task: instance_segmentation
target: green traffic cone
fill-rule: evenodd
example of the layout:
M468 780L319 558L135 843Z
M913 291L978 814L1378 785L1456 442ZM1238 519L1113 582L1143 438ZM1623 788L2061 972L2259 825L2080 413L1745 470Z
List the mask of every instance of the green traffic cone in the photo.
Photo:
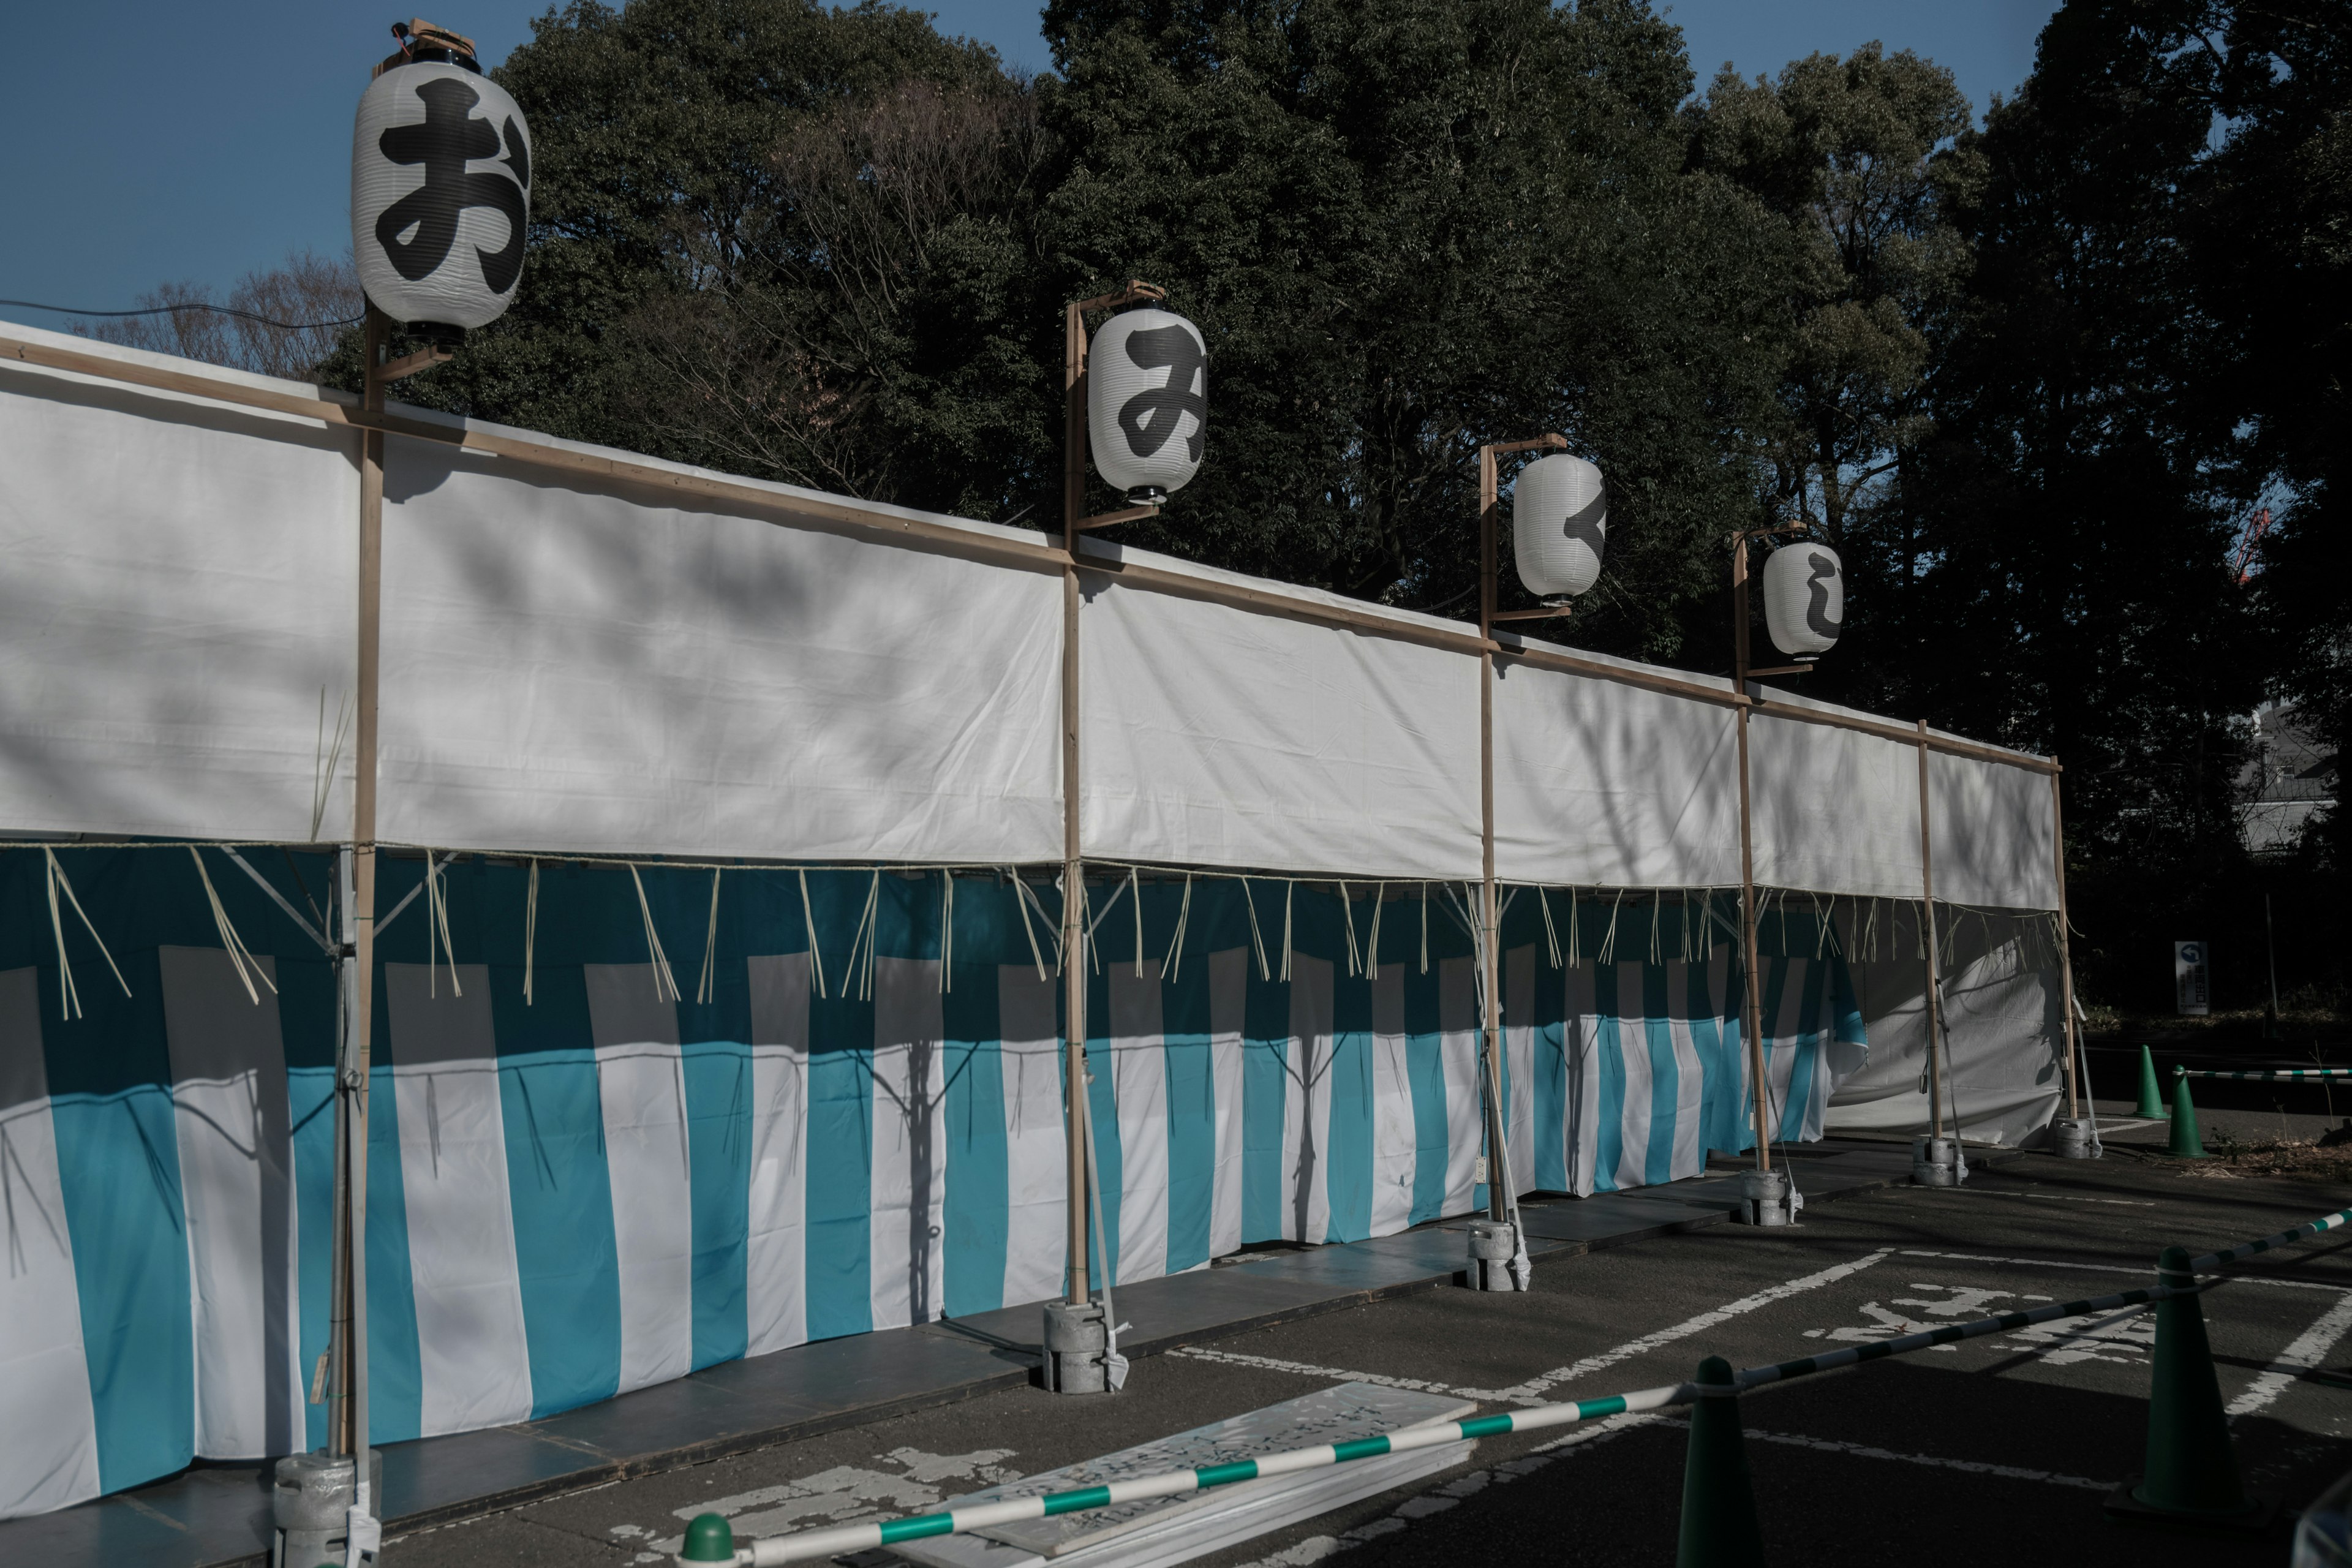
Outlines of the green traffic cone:
M2222 1521L2248 1514L2258 1507L2244 1493L2212 1361L2199 1295L2184 1294L2163 1299L2156 1307L2156 1335L2144 1475L2129 1493L2133 1501L2158 1512L2180 1516L2184 1521ZM2183 1288L2195 1284L2185 1248L2170 1246L2159 1256L2158 1277L2163 1285Z
M2168 1150L2171 1156L2194 1159L2207 1157L2202 1145L2185 1074L2176 1074Z
M1765 1559L1734 1388L1734 1372L1725 1359L1712 1355L1700 1363L1696 1380L1703 1388L1724 1387L1723 1394L1701 1396L1692 1405L1675 1568L1762 1568Z
M2143 1119L2163 1119L2168 1115L2149 1047L2144 1044L2141 1047L2139 1100L2134 1116Z
M681 1563L733 1563L737 1559L730 1526L726 1518L715 1513L705 1513L698 1516L690 1522L677 1561Z

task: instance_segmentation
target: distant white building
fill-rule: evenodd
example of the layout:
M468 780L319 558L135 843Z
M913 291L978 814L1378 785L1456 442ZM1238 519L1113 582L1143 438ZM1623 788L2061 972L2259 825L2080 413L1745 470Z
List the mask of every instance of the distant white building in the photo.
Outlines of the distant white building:
M2270 703L2257 709L2252 716L2251 752L2239 778L2239 811L2242 840L2251 854L2263 857L2293 853L2299 846L2307 823L2336 805L2326 756L2311 727L2294 704Z

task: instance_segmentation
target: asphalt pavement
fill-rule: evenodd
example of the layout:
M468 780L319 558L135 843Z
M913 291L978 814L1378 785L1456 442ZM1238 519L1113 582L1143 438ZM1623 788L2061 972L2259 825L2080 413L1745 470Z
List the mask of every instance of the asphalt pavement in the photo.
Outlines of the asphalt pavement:
M2194 1179L2124 1151L2095 1163L2028 1156L1950 1192L1899 1187L1812 1208L1787 1232L1719 1226L1539 1265L1531 1293L1496 1297L1444 1289L1179 1348L1138 1362L1123 1394L1078 1399L1015 1388L682 1470L605 1486L388 1542L386 1568L646 1563L663 1561L696 1512L725 1512L741 1536L918 1511L986 1485L1068 1464L1351 1379L1400 1382L1477 1400L1484 1409L1612 1394L1684 1380L1708 1353L1748 1366L2008 1310L2123 1290L2148 1282L2154 1254L2170 1241L2200 1250L2270 1232L2352 1202L2352 1191L2305 1182ZM2141 1311L2063 1321L1752 1392L1740 1400L1762 1531L1774 1563L1927 1567L2000 1559L2122 1564L2163 1557L2216 1564L2283 1563L2292 1513L2352 1466L2352 1393L2305 1375L2352 1360L2352 1237L2268 1255L2201 1298L2248 1486L2285 1505L2267 1538L2183 1542L2108 1522L2100 1500L2141 1468L2154 1319ZM1481 1443L1446 1473L1196 1560L1206 1568L1343 1560L1342 1568L1482 1561L1664 1564L1674 1559L1687 1428L1667 1415Z

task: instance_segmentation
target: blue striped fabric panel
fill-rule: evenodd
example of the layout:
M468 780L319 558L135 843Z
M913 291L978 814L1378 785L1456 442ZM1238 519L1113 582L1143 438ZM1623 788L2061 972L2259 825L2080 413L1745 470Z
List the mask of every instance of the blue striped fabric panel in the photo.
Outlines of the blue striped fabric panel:
M416 899L382 929L373 1017L367 1250L373 1439L384 1443L533 1418L748 1353L1048 1298L1063 1289L1067 1219L1055 889L1028 903L1000 878L938 873L809 872L771 868L610 868L548 861L530 867L472 858L444 872L450 952ZM246 994L184 852L108 849L59 854L131 991L127 997L87 932L67 929L79 1016L68 1003L47 921L11 921L0 940L0 1131L24 1183L10 1243L24 1263L0 1288L0 1405L59 1413L38 1443L0 1434L0 1515L39 1511L213 1458L253 1458L319 1443L325 1413L308 1397L328 1335L336 977L320 949L218 851L206 863L226 910L277 987ZM1234 880L1106 881L1089 889L1087 1068L1109 1260L1121 1282L1152 1279L1265 1240L1354 1240L1468 1210L1483 1199L1476 969L1450 900L1415 886L1375 909L1374 891ZM1729 953L1650 957L1650 926L1601 965L1602 911L1517 901L1505 920L1503 1098L1514 1186L1590 1192L1674 1179L1746 1141L1745 1076ZM1817 1137L1828 1089L1863 1037L1843 963L1806 953L1767 961L1768 1068L1782 1137ZM315 852L253 862L297 910L326 902L331 859ZM47 912L37 858L0 858L0 896ZM423 882L421 859L384 861L378 906L388 912Z

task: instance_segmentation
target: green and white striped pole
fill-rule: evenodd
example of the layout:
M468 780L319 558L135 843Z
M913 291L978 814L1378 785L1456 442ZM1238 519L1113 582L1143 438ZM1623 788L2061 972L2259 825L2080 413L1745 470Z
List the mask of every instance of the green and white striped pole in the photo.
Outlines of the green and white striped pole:
M2256 1081L2283 1081L2352 1079L2352 1068L2340 1068L2226 1070L2222 1069L2191 1069L2176 1066L2175 1076L2201 1079Z
M2352 1222L2352 1208L2347 1208L2273 1235L2244 1243L2227 1249L2200 1256L2189 1260L2189 1268L2195 1272L2208 1272L2226 1265L2283 1247L2295 1245Z
M774 1568L927 1538L1171 1496L1484 1437L1525 1434L1623 1414L1642 1414L1691 1404L1707 1394L1695 1381L1595 1399L1557 1404L1410 1428L1370 1437L1274 1454L1257 1458L1160 1474L895 1520L835 1527L764 1538L733 1549L732 1562L753 1568ZM1741 1372L1733 1384L1738 1391L2052 1321L2159 1301L2176 1291L2157 1286L1956 1324ZM688 1566L730 1559L681 1556L674 1561Z

